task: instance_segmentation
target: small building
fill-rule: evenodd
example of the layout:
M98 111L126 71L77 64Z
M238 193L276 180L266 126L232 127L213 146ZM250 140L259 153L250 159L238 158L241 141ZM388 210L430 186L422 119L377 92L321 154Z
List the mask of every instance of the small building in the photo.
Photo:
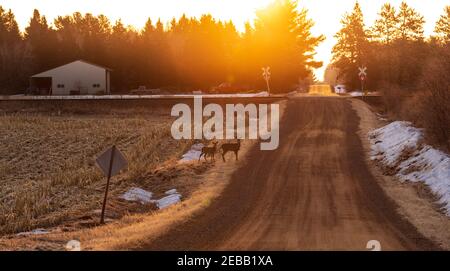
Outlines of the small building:
M111 69L87 62L83 60L78 60L62 66L34 75L30 79L30 91L32 94L47 95L91 95L110 94L110 77Z

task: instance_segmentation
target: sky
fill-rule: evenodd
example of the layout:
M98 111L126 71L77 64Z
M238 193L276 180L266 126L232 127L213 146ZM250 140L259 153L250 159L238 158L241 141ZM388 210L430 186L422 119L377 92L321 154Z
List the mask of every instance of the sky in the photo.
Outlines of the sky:
M7 9L12 9L22 30L26 27L34 9L36 8L51 21L57 16L70 14L76 11L84 13L89 12L95 15L103 14L108 16L113 22L120 18L126 25L132 25L137 29L141 28L149 17L155 22L160 17L165 23L174 17L179 17L184 13L190 16L197 16L208 13L221 20L233 20L238 29L242 31L245 21L252 21L255 17L255 10L266 6L272 0L125 0L13 0L0 0L0 5ZM322 80L324 70L331 58L331 50L336 41L333 35L341 28L340 21L344 13L352 10L355 0L299 0L299 7L308 9L310 18L317 22L312 30L315 35L323 34L327 38L317 49L316 60L324 61L324 67L315 71L317 78ZM450 4L450 0L406 0L407 4L418 10L426 19L425 32L426 36L432 34L435 23L443 12L445 6ZM383 3L389 2L398 8L402 0L359 0L365 17L366 25L372 25Z

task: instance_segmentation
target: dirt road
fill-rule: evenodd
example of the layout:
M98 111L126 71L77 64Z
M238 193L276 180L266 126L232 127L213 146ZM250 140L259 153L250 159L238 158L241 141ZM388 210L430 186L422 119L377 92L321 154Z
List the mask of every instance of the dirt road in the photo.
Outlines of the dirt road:
M280 147L274 152L260 152L258 143L250 152L247 164L235 173L230 183L221 196L208 207L205 211L186 222L177 226L167 234L143 247L146 250L364 250L369 240L379 240L383 250L420 250L435 249L432 243L421 236L412 225L399 217L391 200L387 198L370 172L365 162L362 144L357 135L359 119L351 107L349 100L341 98L311 97L290 100L282 121L281 120Z

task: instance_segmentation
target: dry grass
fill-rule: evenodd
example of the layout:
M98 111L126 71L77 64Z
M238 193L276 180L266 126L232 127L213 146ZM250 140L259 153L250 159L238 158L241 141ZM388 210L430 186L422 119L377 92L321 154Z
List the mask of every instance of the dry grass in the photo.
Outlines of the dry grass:
M226 186L232 174L246 159L245 153L250 149L255 141L244 141L242 148L242 158L240 162L231 161L224 164L219 158L212 168L210 163L199 163L195 162L176 165L177 169L188 172L177 178L179 183L190 187L178 186L180 191L183 195L183 202L160 211L150 212L139 214L129 214L120 219L106 225L98 227L93 227L65 232L57 231L48 235L24 237L10 236L6 238L0 239L0 250L63 250L67 241L75 239L81 242L83 250L127 250L140 247L175 227L180 223L206 208L221 192ZM173 163L169 162L156 170L160 172L172 167ZM204 167L208 167L209 171L203 171ZM192 193L185 195L187 189Z
M40 227L48 227L79 218L100 207L105 181L103 176L95 164L96 155L112 144L116 144L124 153L130 162L128 171L113 180L111 188L111 198L134 184L140 184L148 177L159 163L178 157L188 146L189 142L171 140L170 133L171 120L169 116L157 115L132 117L132 115L117 117L108 115L98 116L50 116L46 114L30 114L16 113L0 115L0 186L0 234L20 232ZM150 188L160 185L150 182L146 186ZM172 185L167 182L166 187Z
M435 202L435 199L422 184L403 183L391 176L385 175L382 168L374 165L373 161L369 160L369 155L367 155L367 163L372 173L376 178L380 185L389 197L393 199L398 206L398 212L413 224L422 235L439 245L446 250L450 250L450 219L441 212ZM365 103L358 100L353 100L352 105L360 118L360 128L359 135L367 154L370 152L370 144L367 138L368 132L380 126L380 123Z
M100 118L82 117L84 118L61 117L62 122L75 121L74 127L69 130L76 130L68 137L75 137L77 142L83 138L94 145L100 140L92 140L93 135L98 137L103 144L97 144L94 150L82 152L83 163L79 163L77 167L68 166L65 170L72 169L72 174L59 173L67 176L69 185L60 184L60 188L45 188L58 193L41 195L34 199L49 200L53 203L65 202L64 206L57 205L56 209L34 219L25 229L35 228L39 225L55 225L50 234L39 236L25 236L7 235L0 239L0 250L63 250L66 243L71 239L81 240L83 250L121 250L137 248L166 232L205 208L217 197L226 186L231 175L240 166L244 164L246 153L256 141L246 140L242 142L241 159L237 162L233 160L223 163L220 158L214 163L177 163L179 156L189 148L192 142L175 141L171 139L168 117L151 111L151 117L130 117L126 114ZM73 178L79 170L83 172L91 167L96 153L115 140L110 134L119 135L118 145L125 153L131 163L128 171L112 182L112 192L107 209L107 217L114 219L103 226L93 227L93 220L98 221L98 213L103 195L104 181L96 168L91 172L99 176L95 179L88 174L78 178ZM156 198L162 196L164 191L175 188L183 195L182 203L157 212L150 206L128 203L117 199L117 195L133 186L137 186L153 192ZM61 141L59 149L49 152L57 156L67 153L67 139ZM23 139L22 129L13 124L11 128L16 129L14 135ZM54 125L54 120L60 117L45 117L48 126ZM24 165L30 165L33 160L26 160L18 168L30 173L29 169L24 170ZM100 127L99 121L106 127L101 131L93 130L91 126ZM10 179L8 183L12 194L17 188ZM286 106L285 102L280 102L280 118ZM50 223L44 220L45 217L59 217ZM39 138L46 137L46 129L42 129ZM7 141L9 136L0 134L0 139ZM3 116L4 119L22 117L21 116ZM34 194L37 189L30 187L29 191ZM14 171L10 171L8 176L15 176ZM90 176L91 181L85 181L86 176ZM27 221L26 216L17 221ZM22 179L23 184L31 182ZM55 147L46 145L47 149ZM37 187L36 181L31 183ZM30 208L33 201L29 200ZM31 125L31 129L38 129ZM53 129L59 131L58 127Z

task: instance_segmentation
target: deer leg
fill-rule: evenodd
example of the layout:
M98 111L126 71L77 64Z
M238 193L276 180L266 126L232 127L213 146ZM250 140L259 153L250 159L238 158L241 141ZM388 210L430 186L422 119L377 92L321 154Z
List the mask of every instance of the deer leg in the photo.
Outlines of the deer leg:
M225 152L222 153L223 162L226 162L225 157Z
M203 152L202 152L199 157L198 162L200 162L200 160L203 154Z
M236 161L238 161L238 151L235 151Z

